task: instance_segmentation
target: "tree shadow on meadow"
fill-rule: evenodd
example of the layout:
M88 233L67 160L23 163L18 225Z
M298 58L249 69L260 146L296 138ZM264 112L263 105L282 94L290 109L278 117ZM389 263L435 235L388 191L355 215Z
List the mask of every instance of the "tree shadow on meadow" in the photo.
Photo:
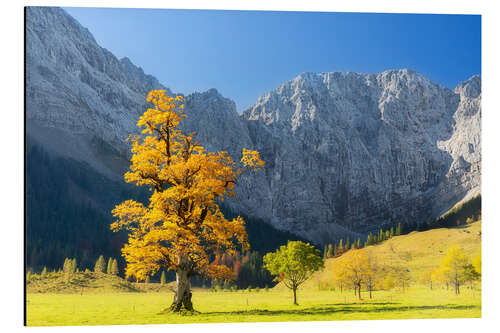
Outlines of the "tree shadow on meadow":
M243 310L223 312L203 312L202 315L253 315L271 316L290 315L316 315L342 313L367 313L390 312L408 312L424 310L468 310L480 307L479 306L473 305L458 305L454 304L436 305L409 306L394 302L366 302L368 303L350 304L343 303L327 304L322 304L322 306L317 306L308 308L300 309L274 310L261 309Z

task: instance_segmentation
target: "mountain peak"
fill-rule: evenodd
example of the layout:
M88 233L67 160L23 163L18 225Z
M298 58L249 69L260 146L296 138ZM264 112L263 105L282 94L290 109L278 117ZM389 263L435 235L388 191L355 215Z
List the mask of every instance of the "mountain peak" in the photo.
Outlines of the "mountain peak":
M481 93L482 86L481 85L481 76L479 75L473 75L467 80L458 84L456 88L455 87L454 92L466 97L473 98L477 98Z

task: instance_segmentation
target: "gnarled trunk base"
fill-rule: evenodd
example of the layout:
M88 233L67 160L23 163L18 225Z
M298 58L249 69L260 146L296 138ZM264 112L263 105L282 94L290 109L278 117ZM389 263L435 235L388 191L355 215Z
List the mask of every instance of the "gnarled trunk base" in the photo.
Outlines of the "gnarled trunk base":
M191 299L192 298L191 287L189 277L189 272L185 270L179 269L176 273L176 290L173 302L170 307L164 310L163 312L188 313L192 314L196 312L193 307Z
M192 293L187 291L181 296L183 297L177 297L177 294L174 298L174 300L172 304L169 309L169 312L195 312L191 301Z

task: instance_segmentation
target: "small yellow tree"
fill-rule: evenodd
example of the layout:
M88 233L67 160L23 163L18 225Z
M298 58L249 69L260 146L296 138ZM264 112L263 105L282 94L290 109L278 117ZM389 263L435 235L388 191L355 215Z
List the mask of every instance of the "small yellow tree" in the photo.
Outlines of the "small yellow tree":
M378 286L383 279L386 272L387 268L382 265L377 261L376 256L372 252L367 250L366 253L368 260L368 264L367 262L368 267L366 273L366 286L369 292L369 298L372 299L372 292L376 286Z
M215 278L232 278L234 274L227 266L211 264L211 256L218 253L234 254L238 247L245 252L249 247L243 218L239 217L230 221L225 218L219 208L218 201L222 201L225 196L234 196L234 186L241 175L247 170L257 170L265 166L258 153L244 148L239 169L226 152L213 153L207 152L194 138L194 132L186 136L177 128L183 118L183 100L182 96L168 97L163 90L150 91L146 100L154 105L142 115L137 125L143 128L141 136L134 136L129 139L132 145L132 154L130 171L125 174L125 181L141 186L148 186L152 192L147 206L132 200L128 200L115 207L112 212L116 220L111 226L112 231L125 230L129 231L129 239L122 252L127 264L125 273L127 277L134 276L138 280L144 280L162 268L171 269L176 272L176 291L170 311L192 311L190 277L196 273Z
M333 282L339 289L342 294L344 288L351 282L347 280L346 271L347 270L341 269L337 264L333 272Z
M395 286L394 278L394 274L390 271L386 274L384 275L382 281L380 282L380 286L387 290L393 289Z
M354 250L346 253L341 257L339 259L337 266L337 276L341 278L352 286L359 299L361 299L361 289L362 285L366 284L369 278L371 271L370 261L368 255L364 251Z
M473 263L473 265L476 272L480 275L481 275L482 269L481 252L474 258Z
M458 294L460 293L460 286L467 280L468 274L467 267L469 260L463 252L458 246L453 246L448 248L447 252L441 263L441 273L445 279L453 285L455 289L455 293Z

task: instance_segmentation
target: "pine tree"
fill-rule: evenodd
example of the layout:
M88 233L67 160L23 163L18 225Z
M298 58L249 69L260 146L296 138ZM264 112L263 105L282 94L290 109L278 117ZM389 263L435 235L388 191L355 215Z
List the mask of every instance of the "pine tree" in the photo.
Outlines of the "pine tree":
M63 266L63 272L65 273L69 273L70 267L69 259L67 258L65 258Z
M47 275L47 270L46 266L44 266L42 271L41 274L41 278L45 278Z
M382 228L380 228L378 236L377 243L381 243L384 239L384 234Z
M390 234L389 230L387 230L385 231L384 240L388 240L390 238Z
M394 227L391 227L390 230L390 237L391 239L394 235Z
M111 274L116 276L117 275L119 274L119 270L117 261L118 260L114 259L112 260L112 264L110 272Z
M64 276L66 283L69 283L71 276L73 272L73 262L70 258L66 258L64 262L63 267ZM75 260L75 264L76 266L76 262Z
M101 273L105 273L106 269L106 264L103 256L101 254L95 264L94 271L95 273L99 272Z
M338 249L338 255L341 255L344 251L343 239L340 239Z
M365 247L371 245L373 245L373 236L371 232L370 232L368 236L367 237L366 244L365 242Z
M359 249L361 248L361 241L359 237L356 243L356 248Z
M331 258L333 255L333 248L332 244L328 244L327 251L327 258Z
M111 274L112 269L113 259L110 257L107 264L107 268L106 270L107 274L111 275L112 273Z
M71 273L75 273L77 270L77 263L76 258L74 258L70 260L70 267Z
M346 250L350 249L351 245L349 237L348 236L346 242L345 246Z
M166 282L166 278L165 273L163 270L161 275L160 282L163 286Z
M396 236L400 236L402 234L402 230L401 223L399 222L396 229L395 234Z

